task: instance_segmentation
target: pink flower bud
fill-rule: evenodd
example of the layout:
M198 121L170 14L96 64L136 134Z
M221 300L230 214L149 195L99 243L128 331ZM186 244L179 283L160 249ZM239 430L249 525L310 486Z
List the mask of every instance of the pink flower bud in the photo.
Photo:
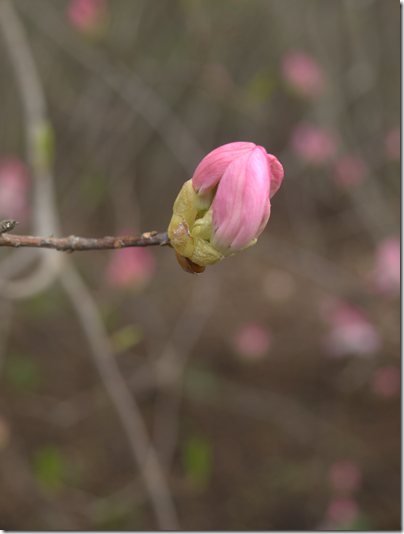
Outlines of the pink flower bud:
M225 145L216 149L206 156L198 166L192 179L192 184L200 197L211 191L218 184L218 188L211 207L212 213L212 233L210 242L216 250L226 256L248 246L264 230L270 215L270 199L280 187L283 177L283 168L275 156L267 154L265 149L252 143L238 142Z
M265 227L270 215L270 199L278 190L283 179L283 168L275 156L268 154L264 148L248 142L236 142L219 147L206 156L198 166L193 177L182 186L173 206L173 215L168 228L168 236L182 267L188 272L200 274L206 265L213 265L221 261L226 257L255 244L258 237Z

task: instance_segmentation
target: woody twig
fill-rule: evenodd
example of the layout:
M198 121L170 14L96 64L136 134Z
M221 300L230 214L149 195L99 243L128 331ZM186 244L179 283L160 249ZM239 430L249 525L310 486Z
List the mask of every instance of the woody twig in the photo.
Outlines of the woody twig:
M130 247L165 246L171 245L167 233L146 232L138 236L107 236L100 238L92 238L80 237L72 235L60 238L23 235L14 235L9 233L19 222L12 220L0 221L0 246L18 247L31 247L46 248L69 252L91 250L120 249Z

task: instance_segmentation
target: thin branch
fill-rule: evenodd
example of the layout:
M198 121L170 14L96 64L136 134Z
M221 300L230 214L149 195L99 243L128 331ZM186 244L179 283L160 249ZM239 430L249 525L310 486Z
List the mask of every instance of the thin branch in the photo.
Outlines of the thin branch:
M203 332L207 322L220 297L221 275L210 271L203 280L194 286L193 295L182 313L155 366L159 385L155 405L154 430L153 434L155 446L160 454L161 460L167 469L171 466L177 444L179 430L180 408L183 391L183 374L189 359Z
M85 238L72 235L64 238L45 237L4 234L0 234L0 246L8 246L17 248L22 247L33 247L53 249L64 251L104 250L109 249L120 249L130 247L165 246L169 246L170 242L167 233L147 232L139 236L122 236L116 237L108 236L101 238Z
M7 0L0 0L0 25L7 50L15 75L17 86L25 114L25 129L29 166L35 179L33 200L34 206L34 223L35 233L43 233L51 231L59 234L60 230L59 218L55 208L56 204L52 172L52 163L53 155L51 139L53 135L52 129L49 123L46 103L36 66L22 25L14 7L14 3Z
M0 28L15 76L17 87L24 110L24 120L28 161L34 179L33 200L33 222L35 234L46 234L53 232L60 235L60 225L56 205L51 165L52 161L50 145L52 130L47 118L47 110L41 84L25 33L24 29L14 8L14 3L7 0L0 0ZM12 299L28 297L38 293L52 284L63 266L61 262L62 257L39 250L41 262L33 273L18 281L6 280L0 281L0 289L3 297Z
M46 9L38 9L38 3L32 2L18 2L18 6L31 20L36 25L70 56L90 71L99 75L106 85L114 91L160 135L166 145L170 149L184 169L186 173L192 175L197 164L205 155L203 148L187 126L163 99L151 88L133 71L122 65L111 65L107 58L98 50L81 45L78 39L73 39L73 34L66 29L66 25L60 24L60 14L51 1L45 3Z
M159 525L162 530L179 530L177 515L168 484L156 453L155 449L151 446L147 430L140 411L120 372L110 346L109 340L98 309L91 294L76 270L71 266L62 272L61 281L76 311L91 348L94 362L125 429L136 461L143 478L155 510Z
M43 249L42 254L48 261L43 262L46 267L50 265L49 279L60 277L61 282L75 309L92 350L94 361L106 389L117 411L129 441L133 455L143 477L161 530L174 530L179 528L177 515L168 484L156 453L150 442L141 413L121 375L110 348L108 338L98 308L87 287L67 257L47 253ZM53 189L50 154L45 150L44 133L48 138L52 134L47 118L44 96L24 30L14 9L14 3L7 0L0 0L0 24L16 75L17 82L25 108L28 152L35 180L35 193L34 210L36 232L45 234L53 230L59 233L59 221ZM15 239L22 236L1 235L2 244L10 244ZM152 238L156 235L141 237L145 239ZM10 229L6 224L2 231ZM43 238L45 242L55 238ZM38 273L44 273L43 269L37 269Z

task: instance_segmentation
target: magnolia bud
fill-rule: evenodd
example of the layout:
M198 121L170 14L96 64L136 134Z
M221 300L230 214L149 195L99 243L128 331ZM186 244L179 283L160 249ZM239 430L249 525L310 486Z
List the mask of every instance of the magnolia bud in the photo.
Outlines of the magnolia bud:
M201 267L214 264L226 257L255 244L258 237L267 224L270 214L270 199L280 187L283 177L283 168L275 156L267 154L264 148L251 143L231 143L216 149L206 156L198 166L192 179L184 184L174 204L173 216L167 232L181 264L186 271L197 273L202 272Z

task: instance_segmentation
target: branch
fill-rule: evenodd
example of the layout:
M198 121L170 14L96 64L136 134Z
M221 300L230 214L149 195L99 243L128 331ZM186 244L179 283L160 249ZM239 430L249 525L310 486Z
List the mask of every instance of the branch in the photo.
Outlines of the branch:
M26 280L24 291L19 290L19 296L32 294L33 290L37 292L43 289L55 278L59 278L77 313L92 350L94 361L106 389L116 409L128 438L134 458L144 479L145 484L157 517L158 523L162 530L179 530L176 510L166 478L156 453L152 445L140 410L129 391L117 365L97 306L87 287L68 258L60 255L49 254L42 249L45 269L38 269L30 279ZM0 0L0 23L16 74L17 81L26 113L27 143L31 167L35 180L35 195L34 210L36 231L40 234L47 234L52 229L59 233L59 221L53 189L49 143L52 137L52 130L48 122L43 91L23 28L14 9L14 3L9 0ZM49 248L59 248L51 244L60 244L60 240L52 238L38 238L27 236L10 236L5 233L13 229L17 221L2 221L0 228L0 238L2 246L29 246ZM156 233L142 234L136 245L156 244ZM44 283L38 287L37 279L44 274L48 276ZM123 239L115 240L119 247L125 246ZM70 237L71 243L77 243L81 238ZM62 246L59 250L76 250L75 246L66 249ZM114 242L114 238L109 238L110 245ZM133 247L137 240L132 240ZM169 239L165 236L166 245ZM31 287L26 290L30 282Z
M168 483L165 474L155 450L151 443L140 409L122 376L111 349L109 339L97 306L90 292L71 262L67 262L69 267L62 272L61 281L75 309L90 346L94 362L103 381L105 387L118 413L130 443L132 451L147 488L149 496L154 507L158 523L161 530L179 530L177 514Z
M73 34L66 29L66 24L61 23L60 10L54 6L54 2L42 2L44 9L38 9L38 4L24 1L18 3L18 7L27 14L33 23L47 35L67 54L90 71L96 74L114 91L157 132L188 174L192 175L198 162L205 156L204 151L192 132L167 103L131 69L115 64L110 64L107 57L93 47L84 47L78 40L73 38Z
M55 232L60 235L60 225L56 205L52 171L53 152L52 147L53 131L49 122L45 98L43 93L42 86L24 29L14 8L14 3L9 0L0 0L0 28L15 76L16 84L24 111L24 121L28 161L33 180L33 225L35 234L46 235ZM41 260L36 269L30 274L19 280L0 281L1 295L10 299L25 298L37 294L51 285L56 279L62 267L62 256L48 253L44 250L39 250ZM20 258L18 263L30 264L31 258L25 260Z
M12 235L4 233L0 235L0 246L8 246L17 248L22 247L33 247L55 249L61 251L71 251L118 249L129 247L166 246L170 246L170 242L167 233L158 233L153 231L144 233L140 236L124 236L116 237L108 236L101 238L90 238L78 237L73 235L62 238L32 236Z

